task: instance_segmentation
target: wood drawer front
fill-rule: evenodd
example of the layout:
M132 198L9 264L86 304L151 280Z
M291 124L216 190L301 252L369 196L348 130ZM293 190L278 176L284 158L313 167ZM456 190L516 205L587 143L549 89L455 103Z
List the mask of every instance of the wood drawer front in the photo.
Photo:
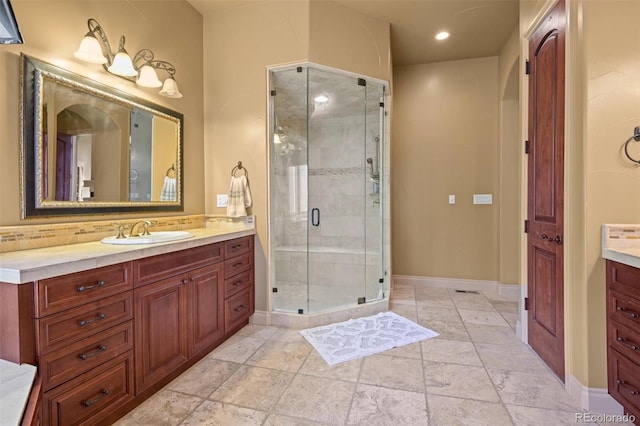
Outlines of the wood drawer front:
M65 426L83 424L98 424L102 418L124 404L133 399L133 352L129 351L87 373L80 376L44 394L43 402L44 414L44 424L54 426Z
M43 387L45 391L63 383L127 351L133 349L133 320L127 322L58 350L40 357L40 373L43 378Z
M629 295L636 298L640 299L640 269L608 260L607 261L607 282L610 289Z
M134 261L133 265L135 286L137 287L186 272L190 270L194 269L223 260L223 243L217 243L208 245L150 257Z
M132 293L127 292L56 314L36 320L36 328L41 356L110 328L116 325L133 318Z
M61 276L43 280L37 281L36 317L41 317L58 312L132 289L133 284L131 278L131 263L129 262Z
M252 268L250 270L243 272L228 279L226 279L224 283L225 291L224 295L225 299L241 291L253 286L254 280L254 272Z
M623 294L611 290L608 291L607 304L607 311L609 319L615 321L633 329L640 329L640 300L635 299Z
M225 334L245 322L250 317L254 310L254 303L253 288L249 288L225 300Z
M640 333L614 321L609 321L607 329L609 346L626 356L632 361L640 366Z
M636 418L640 418L640 366L632 362L622 355L616 353L616 351L609 349L608 354L608 362L609 366L608 373L608 380L609 392L617 401L621 403L630 414L634 414Z
M253 253L248 253L226 260L225 259L224 268L225 279L232 277L242 272L249 270L253 268L254 261L254 257Z
M254 236L246 236L248 237L239 238L224 242L224 249L225 259L226 259L242 254L253 252L254 244Z

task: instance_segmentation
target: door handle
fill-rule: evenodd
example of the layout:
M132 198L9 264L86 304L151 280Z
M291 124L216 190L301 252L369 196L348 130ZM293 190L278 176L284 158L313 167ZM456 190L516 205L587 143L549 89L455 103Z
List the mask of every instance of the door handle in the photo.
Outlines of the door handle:
M318 208L314 208L313 207L311 216L312 224L312 225L317 227L318 226L320 225L320 211Z
M563 243L563 238L559 235L554 236L556 237L550 237L544 233L540 235L540 238L546 241L550 242L554 242L559 245L562 245Z

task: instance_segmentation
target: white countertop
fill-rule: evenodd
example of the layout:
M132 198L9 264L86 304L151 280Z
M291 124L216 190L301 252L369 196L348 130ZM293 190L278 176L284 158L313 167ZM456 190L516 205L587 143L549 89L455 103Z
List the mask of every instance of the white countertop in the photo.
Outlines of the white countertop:
M204 228L188 229L195 236L187 239L170 242L153 244L121 245L104 244L100 242L92 242L10 252L6 253L0 253L0 281L8 283L21 284L33 281L86 270L171 252L255 234L255 220L250 223L233 223Z
M630 266L640 268L640 225L636 224L603 224L602 229L602 258L610 260Z
M21 365L0 359L0 426L16 426L20 424L26 407L33 382L36 372L36 367L28 364Z

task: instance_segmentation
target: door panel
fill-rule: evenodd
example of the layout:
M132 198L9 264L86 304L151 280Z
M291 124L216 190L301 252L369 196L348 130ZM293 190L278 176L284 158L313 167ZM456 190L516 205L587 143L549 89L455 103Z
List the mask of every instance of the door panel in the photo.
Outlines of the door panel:
M565 21L564 0L562 0L540 24L529 39L530 64L529 87L529 147L528 170L528 297L529 301L528 324L528 337L530 345L562 380L564 380L564 310L563 303L564 223L564 87Z

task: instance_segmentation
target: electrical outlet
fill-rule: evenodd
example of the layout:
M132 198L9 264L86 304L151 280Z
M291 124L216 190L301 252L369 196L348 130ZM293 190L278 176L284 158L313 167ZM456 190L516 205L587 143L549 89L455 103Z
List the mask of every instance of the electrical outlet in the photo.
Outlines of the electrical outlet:
M454 204L456 203L456 199L455 195L449 195L449 199L448 199L449 204Z
M228 199L228 195L226 194L217 194L217 207L227 207Z

